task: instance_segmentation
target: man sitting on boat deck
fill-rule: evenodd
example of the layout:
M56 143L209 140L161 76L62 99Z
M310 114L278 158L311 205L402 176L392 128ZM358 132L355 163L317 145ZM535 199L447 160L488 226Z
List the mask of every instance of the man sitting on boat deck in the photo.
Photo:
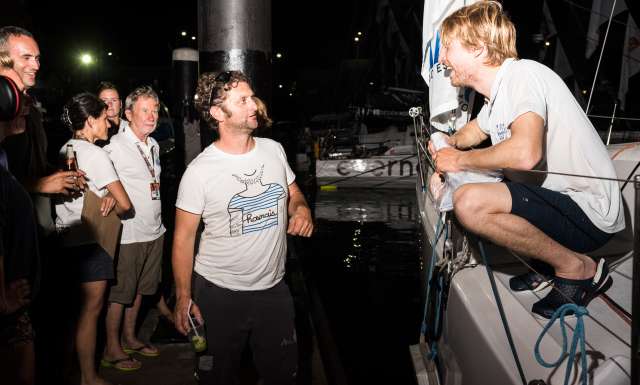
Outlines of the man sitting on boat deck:
M585 254L602 246L617 232L625 228L621 196L618 183L613 181L544 173L540 171L608 178L616 178L615 170L606 149L590 121L561 78L545 66L535 61L518 59L515 46L516 34L514 25L504 13L499 3L482 1L460 9L449 16L442 23L442 61L448 68L453 86L468 86L485 96L485 104L477 117L448 139L453 147L431 152L438 172L452 172L464 170L503 170L507 181L500 183L466 184L454 192L454 211L461 224L469 230L517 253L537 259L551 266L546 273L542 267L534 269L553 280L555 290L533 305L532 311L548 319L563 304L572 302L584 306L612 283L604 259L597 263ZM511 278L510 287L516 291L537 289L547 278L532 272ZM490 147L479 149L472 148L490 136L492 143Z

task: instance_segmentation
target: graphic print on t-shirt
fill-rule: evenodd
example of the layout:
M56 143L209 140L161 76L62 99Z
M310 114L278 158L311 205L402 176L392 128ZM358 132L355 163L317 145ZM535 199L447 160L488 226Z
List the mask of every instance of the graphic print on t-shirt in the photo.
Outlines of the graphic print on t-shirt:
M228 211L230 218L230 236L235 237L257 231L260 231L278 225L278 201L287 197L285 189L277 183L263 184L262 179L264 169L264 165L262 165L259 172L256 168L248 173L240 175L233 174L236 180L245 185L245 189L232 197L228 206Z

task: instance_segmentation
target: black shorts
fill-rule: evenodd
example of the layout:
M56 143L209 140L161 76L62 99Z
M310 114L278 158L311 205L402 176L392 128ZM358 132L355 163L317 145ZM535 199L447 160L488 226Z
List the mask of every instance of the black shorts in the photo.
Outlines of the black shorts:
M249 291L235 291L217 286L194 272L194 299L200 308L205 323L207 342L207 349L198 359L197 371L202 384L235 384L240 370L241 357L246 344L250 345L253 356L253 361L260 376L266 384L295 384L298 358L297 353L297 341L295 329L293 300L286 284L282 280L271 288L265 290Z
M81 283L105 280L110 280L114 279L114 261L105 250L97 244L89 244L78 246L65 248L64 251L70 259L71 274L76 281Z
M607 233L601 230L594 225L579 206L567 195L537 186L512 182L504 182L511 193L512 203L511 214L524 218L551 238L570 250L580 253L590 252L599 248L612 238L613 234Z

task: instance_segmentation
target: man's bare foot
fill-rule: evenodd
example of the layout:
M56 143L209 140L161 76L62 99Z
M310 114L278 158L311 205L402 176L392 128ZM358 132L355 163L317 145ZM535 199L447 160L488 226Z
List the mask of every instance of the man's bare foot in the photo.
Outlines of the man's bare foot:
M129 340L123 339L122 344L121 343L124 352L129 354L136 353L149 357L154 357L159 355L159 350L155 347L145 343L141 341L136 338Z
M101 367L114 368L123 371L131 371L139 369L142 365L142 363L126 354L123 351L121 355L110 356L105 353L101 361Z

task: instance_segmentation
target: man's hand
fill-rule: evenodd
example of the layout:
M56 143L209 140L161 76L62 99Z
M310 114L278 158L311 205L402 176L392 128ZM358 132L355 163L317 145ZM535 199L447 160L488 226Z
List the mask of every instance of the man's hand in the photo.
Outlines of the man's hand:
M446 138L447 143L452 147L455 149L456 148L457 140L455 133L454 135L448 136ZM433 159L437 151L434 146L430 139L428 142L428 151Z
M174 316L175 326L178 331L184 335L186 335L191 328L191 326L188 317L189 309L192 316L201 324L204 322L200 311L198 307L195 302L192 302L190 298L178 296L174 312ZM188 308L191 302L191 309Z
M5 295L4 304L0 304L0 314L11 314L30 303L30 294L31 296L30 285L26 279L21 279L10 282L5 291Z
M116 200L110 195L106 195L102 200L101 205L101 209L100 209L102 216L107 216L115 206L116 204Z
M287 233L291 235L296 235L306 237L310 237L312 234L314 228L311 213L309 209L305 204L304 206L300 205L296 210L294 214L290 217L288 226Z
M60 194L69 195L80 190L85 190L87 186L86 182L84 178L85 173L81 171L73 172L75 171L59 171L37 180L35 188L35 192L49 194Z
M433 157L434 162L438 173L449 172L457 172L463 170L460 162L464 152L457 150L453 148L443 148L435 153Z

